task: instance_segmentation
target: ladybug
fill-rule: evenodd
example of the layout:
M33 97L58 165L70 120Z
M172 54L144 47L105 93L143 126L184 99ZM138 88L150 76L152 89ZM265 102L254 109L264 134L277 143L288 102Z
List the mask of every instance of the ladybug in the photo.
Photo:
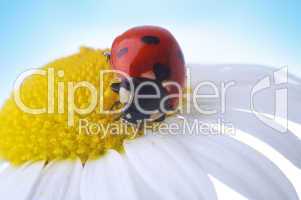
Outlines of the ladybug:
M176 94L173 98L163 98L169 95L180 93L179 86L182 90L185 82L186 76L185 60L181 49L177 41L169 31L163 28L155 26L142 26L132 28L117 37L112 44L111 51L107 56L113 69L126 74L129 78L121 78L120 82L111 84L112 90L119 93L120 98L120 102L126 105L122 113L121 117L129 122L136 123L144 120L155 121L160 121L165 120L166 110L172 110L176 109L178 102L178 98ZM148 97L140 98L141 95L153 95L153 97L147 98ZM132 89L129 85L133 85Z

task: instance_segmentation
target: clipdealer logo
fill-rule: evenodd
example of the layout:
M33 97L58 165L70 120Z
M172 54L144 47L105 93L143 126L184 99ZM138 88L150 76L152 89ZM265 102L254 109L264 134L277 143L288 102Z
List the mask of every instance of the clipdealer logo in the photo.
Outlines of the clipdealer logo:
M98 99L98 96L103 94L104 88L97 89L94 85L87 81L75 82L57 82L58 89L54 87L55 77L64 77L64 71L56 71L52 68L45 70L40 70L36 69L27 71L21 74L15 83L14 98L17 105L22 111L35 115L46 113L52 114L57 109L59 115L67 112L68 118L68 126L70 127L74 126L74 115L76 114L85 115L90 113L95 109L97 104L100 103L100 111L105 114L119 111L114 111L101 109L104 104L103 98ZM286 67L274 72L272 76L266 76L260 79L252 88L250 95L250 105L249 112L253 113L258 119L266 125L282 133L287 132L288 128L288 90L287 86L288 80L288 68ZM224 114L226 111L226 92L237 84L235 81L229 81L225 82L221 81L221 86L211 81L202 81L196 85L191 93L186 93L180 92L181 97L185 96L188 100L186 108L185 106L186 113L197 112L202 115L213 115ZM33 75L33 74L47 78L48 88L46 88L48 96L47 106L43 108L31 108L22 101L20 94L22 84L25 79ZM268 114L260 111L255 103L257 98L261 98L259 94L268 90L275 90L273 98L267 98L265 104L266 105L275 104L274 113L272 114ZM75 103L75 92L80 88L84 88L90 91L91 100L86 108L77 107ZM220 110L210 107L201 108L202 102L207 99L218 102ZM66 110L64 104L64 90L66 86L67 93L68 105ZM105 73L112 73L112 70L100 72L100 81L103 80ZM211 93L207 94L199 94L199 91L203 91L204 88L210 89ZM190 77L188 75L186 88L191 88ZM54 97L54 90L58 90L58 95L57 100ZM179 113L184 113L184 107L182 106ZM54 108L55 101L57 101L57 108ZM194 104L192 109L190 103ZM123 72L114 72L118 74ZM273 101L275 102L268 102L268 100ZM203 100L200 102L197 100Z
M266 125L282 133L288 132L288 90L287 86L288 80L288 69L289 68L285 67L275 72L274 71L273 76L267 76L259 80L256 85L252 88L250 101L251 103L251 110L256 116L256 117ZM266 102L266 104L275 104L274 110L274 115L264 113L257 111L255 104L256 95L267 90L271 90L273 85L277 87L274 94L274 102Z

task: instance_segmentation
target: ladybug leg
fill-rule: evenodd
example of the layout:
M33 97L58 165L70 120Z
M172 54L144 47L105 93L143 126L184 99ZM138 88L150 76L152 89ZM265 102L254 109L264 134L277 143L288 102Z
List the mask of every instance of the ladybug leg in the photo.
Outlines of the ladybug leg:
M164 113L159 112L157 113L156 113L150 116L150 121L153 122L161 122L165 120L166 116Z
M153 121L155 122L161 122L165 120L166 119L166 115L164 114L162 115L160 115L162 116L157 119Z
M126 120L126 121L134 124L138 124L138 123L143 121L149 118L150 117L146 115L142 113L141 113L135 109L130 108L129 110L124 111L121 117L122 119Z
M122 103L119 101L118 101L114 102L115 103L111 106L110 110L113 110L114 109Z

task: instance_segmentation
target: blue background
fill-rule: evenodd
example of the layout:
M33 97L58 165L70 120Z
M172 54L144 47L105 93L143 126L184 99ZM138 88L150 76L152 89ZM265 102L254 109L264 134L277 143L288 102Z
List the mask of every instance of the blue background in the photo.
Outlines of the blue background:
M192 0L180 1L176 0L172 1L154 0L150 1L110 0L61 1L57 0L47 1L30 0L24 1L10 0L0 0L0 101L7 97L17 76L23 71L30 68L38 67L54 59L77 51L79 46L85 45L100 48L109 47L114 37L130 27L147 24L164 26L173 32L183 48L187 62L194 63L248 63L272 65L278 67L288 64L290 72L301 75L301 1L297 0L286 1L268 0L242 0L214 1Z

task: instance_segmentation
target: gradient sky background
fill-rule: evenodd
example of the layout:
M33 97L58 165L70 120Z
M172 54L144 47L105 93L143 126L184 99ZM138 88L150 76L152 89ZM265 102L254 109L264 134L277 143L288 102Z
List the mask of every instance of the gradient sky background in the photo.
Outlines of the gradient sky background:
M0 0L0 7L0 102L8 95L17 76L23 71L29 68L39 67L55 58L75 52L83 45L99 48L109 47L114 37L133 26L149 24L163 26L167 28L175 35L182 47L187 63L248 63L272 65L278 67L288 64L290 72L301 75L301 1L297 0L286 1L268 0L240 0L218 1L188 0L184 1L176 0L171 1L155 0L150 1L128 0L119 1L115 0L87 0L83 1L61 0L42 1L34 0L21 1L13 0Z

